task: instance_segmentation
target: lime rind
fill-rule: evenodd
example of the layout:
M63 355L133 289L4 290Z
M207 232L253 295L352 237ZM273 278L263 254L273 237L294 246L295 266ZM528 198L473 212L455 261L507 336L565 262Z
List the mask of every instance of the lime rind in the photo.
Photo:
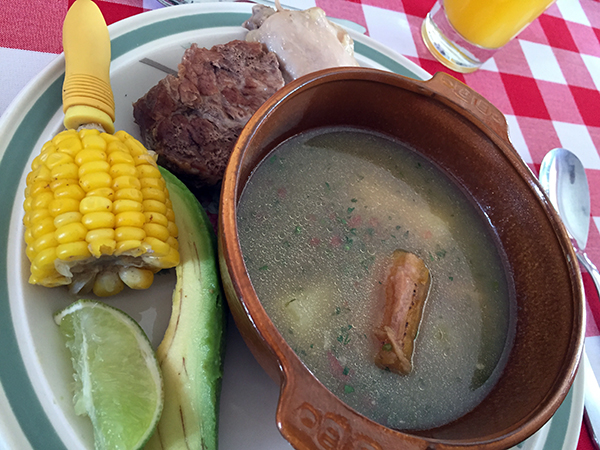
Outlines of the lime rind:
M95 444L96 449L140 449L151 436L162 412L164 397L162 375L154 352L146 335L137 322L121 310L100 302L89 300L79 300L54 315L55 321L59 326L69 348L73 365L75 386L74 400L75 412L80 415L85 414L89 416L94 428Z

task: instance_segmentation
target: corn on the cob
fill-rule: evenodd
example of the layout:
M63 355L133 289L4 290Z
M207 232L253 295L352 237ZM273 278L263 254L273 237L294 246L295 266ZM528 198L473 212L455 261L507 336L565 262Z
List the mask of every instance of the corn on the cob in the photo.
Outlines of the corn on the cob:
M105 296L116 294L126 285L134 289L144 289L150 286L157 271L176 266L179 262L176 225L168 191L154 159L138 141L122 130L112 135L94 129L64 130L44 145L39 156L34 159L25 190L24 215L26 252L31 264L30 283L49 287L67 285L76 293L93 290L96 295Z

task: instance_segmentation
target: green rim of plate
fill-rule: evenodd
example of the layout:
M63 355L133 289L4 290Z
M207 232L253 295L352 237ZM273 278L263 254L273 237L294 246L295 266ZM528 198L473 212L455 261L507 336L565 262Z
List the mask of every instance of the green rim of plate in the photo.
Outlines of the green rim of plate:
M7 257L8 238L11 219L10 213L0 216L0 233L2 240L0 247L0 271L3 275L0 279L0 338L0 382L14 414L32 448L53 450L66 448L46 415L29 379L18 345L12 321L8 294ZM18 185L30 155L48 123L48 118L52 117L62 106L61 94L63 79L62 74L40 94L33 107L29 110L12 137L0 162L0 179L4 185L0 202L0 211L11 211L16 198ZM231 12L202 12L151 22L113 38L111 42L113 60L148 42L184 32L209 28L238 26L249 17L249 13ZM355 52L397 74L418 79L422 78L391 57L355 39ZM561 425L552 427L548 439L562 449L573 396L571 391L557 413L553 422Z

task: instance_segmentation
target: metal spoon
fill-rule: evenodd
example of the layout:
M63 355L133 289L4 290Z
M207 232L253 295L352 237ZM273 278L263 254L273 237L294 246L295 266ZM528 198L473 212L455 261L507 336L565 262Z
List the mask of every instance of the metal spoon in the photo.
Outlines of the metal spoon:
M590 219L590 200L589 187L583 165L576 155L566 149L556 148L548 153L544 158L541 164L539 178L541 184L561 218L571 238L578 260L591 276L600 296L600 272L587 256L584 250L587 243ZM600 388L590 365L585 349L582 362L585 367L584 398L585 409L584 418L596 449L600 449Z

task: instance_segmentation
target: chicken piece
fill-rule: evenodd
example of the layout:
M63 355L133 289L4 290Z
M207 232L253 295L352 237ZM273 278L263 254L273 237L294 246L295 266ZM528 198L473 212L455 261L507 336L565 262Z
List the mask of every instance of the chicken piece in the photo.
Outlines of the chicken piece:
M417 335L425 302L429 291L431 279L429 272L422 259L411 253L400 250L393 252L391 265L385 284L385 304L382 325L375 330L375 335L380 344L379 350L375 358L375 362L378 367L403 375L408 375L412 369L412 357L414 349L414 341Z
M321 8L315 7L302 11L294 11L282 9L277 1L277 10L261 5L253 6L253 16L242 25L249 30L245 39L250 42L260 42L266 45L268 49L276 54L286 82L315 71L331 67L350 66L359 66L354 56L354 45L353 41L345 30L327 20L325 12Z

